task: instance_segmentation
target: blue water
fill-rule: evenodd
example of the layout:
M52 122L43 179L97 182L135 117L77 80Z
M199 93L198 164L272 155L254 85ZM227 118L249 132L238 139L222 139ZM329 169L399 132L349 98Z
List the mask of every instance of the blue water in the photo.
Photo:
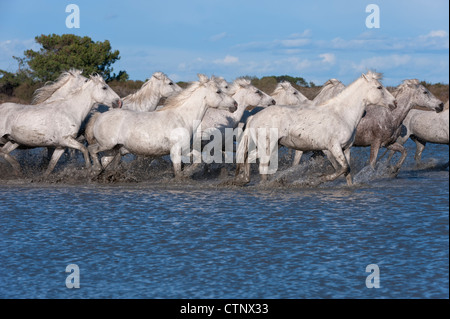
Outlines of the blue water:
M0 298L449 298L449 171L430 167L422 169L416 167L410 157L397 178L377 176L348 188L344 180L319 187L285 187L261 188L253 184L244 188L208 186L208 180L162 184L151 182L106 183L32 182L25 179L0 181ZM448 162L448 146L429 145L423 154L424 161ZM68 289L65 284L68 264L77 264L80 270L80 288ZM380 288L366 288L366 267L369 263L379 266Z

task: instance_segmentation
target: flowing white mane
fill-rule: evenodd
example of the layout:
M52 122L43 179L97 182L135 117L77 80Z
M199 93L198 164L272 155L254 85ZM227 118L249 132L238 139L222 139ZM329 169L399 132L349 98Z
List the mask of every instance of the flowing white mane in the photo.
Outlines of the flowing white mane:
M411 87L415 87L420 84L419 80L417 79L407 79L403 81L402 82L395 90L394 95L396 98L398 94L404 90Z
M193 93L202 86L205 84L197 81L196 82L192 82L187 88L167 98L163 108L157 110L157 112L169 109L173 109L178 107L183 104L186 100L190 98Z
M380 82L383 77L382 73L378 73L370 70L365 74L363 74L357 79L349 85L343 90L340 93L319 105L332 105L336 103L336 101L340 100L345 99L351 90L347 89L351 87L356 83L362 79L367 79L365 80L370 81L375 80Z
M151 78L146 81L138 91L123 98L124 104L129 103L143 104L150 96L154 96L155 94L154 92L155 88L151 83L153 82L153 78L160 80L167 79L169 78L163 73L161 72L157 72L153 74Z
M246 88L250 86L251 85L251 81L247 79L243 78L239 78L234 81L233 82L230 89L229 88L229 93L230 95L234 95L240 87L241 88Z
M83 71L75 69L71 69L68 71L64 72L60 75L56 81L52 82L47 82L43 87L36 90L33 94L31 105L32 103L33 105L42 103L51 97L54 93L68 82L72 77L76 77L82 74Z
M275 96L281 93L290 87L292 87L292 84L290 82L286 81L281 81L283 82L278 83L276 87L272 93L269 95L274 96L275 94Z

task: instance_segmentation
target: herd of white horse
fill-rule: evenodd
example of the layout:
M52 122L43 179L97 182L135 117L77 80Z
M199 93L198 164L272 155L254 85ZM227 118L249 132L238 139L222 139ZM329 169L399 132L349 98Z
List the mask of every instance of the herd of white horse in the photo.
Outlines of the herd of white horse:
M352 147L371 147L369 164L374 168L381 146L390 151L389 161L396 151L402 154L393 169L397 174L407 155L403 145L410 137L417 145L415 160L419 161L426 143L449 144L449 109L417 80L405 80L391 94L381 83L381 75L370 70L346 87L336 79L328 80L314 100L310 100L288 82L279 83L270 96L251 84L249 80L241 78L229 83L220 77L199 75L199 80L182 89L162 72L157 72L135 93L121 99L99 75L83 76L80 70L71 70L63 73L55 82L45 85L36 91L31 105L4 103L0 105L0 157L12 166L16 174L20 174L20 164L11 154L15 149L45 147L53 151L45 176L52 172L61 156L67 148L81 151L87 168L97 175L103 170L116 169L123 155L131 153L137 156L158 157L170 155L176 178L184 177L182 170L183 149L190 149L194 136L200 132L202 143L212 137L237 145L234 159L237 166L233 184L242 185L250 182L250 164L258 160L262 183L276 170L278 148L282 146L295 150L294 165L299 165L303 152L322 151L335 169L334 173L321 177L327 182L344 175L351 186L350 153ZM105 112L99 112L95 106L101 104L112 108ZM162 98L166 98L163 105L157 105ZM230 129L234 134L226 141Z

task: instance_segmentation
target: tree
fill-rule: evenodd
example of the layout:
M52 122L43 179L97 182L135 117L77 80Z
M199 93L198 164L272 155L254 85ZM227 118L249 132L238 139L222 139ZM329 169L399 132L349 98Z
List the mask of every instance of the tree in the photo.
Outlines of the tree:
M83 70L85 74L97 73L103 76L106 81L117 80L123 81L128 79L128 75L125 71L121 71L117 74L112 74L113 68L110 66L120 58L118 50L112 51L109 40L94 42L91 38L86 36L82 37L71 34L67 34L59 35L53 34L37 36L35 39L42 47L39 51L27 50L24 52L25 58L19 59L19 63L27 64L30 69L30 74L34 80L43 81L53 81L64 71L74 68Z

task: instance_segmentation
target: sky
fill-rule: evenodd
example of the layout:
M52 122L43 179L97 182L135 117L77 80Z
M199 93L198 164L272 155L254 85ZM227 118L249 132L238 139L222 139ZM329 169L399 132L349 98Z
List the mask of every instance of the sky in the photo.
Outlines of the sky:
M322 0L309 1L289 0L231 0L223 1L210 0L114 1L42 0L38 1L0 0L0 69L15 73L19 65L11 56L22 56L26 49L40 50L33 38L42 34L60 34L69 33L90 37L95 41L110 41L113 50L119 50L121 59L112 65L115 73L125 69L132 80L145 80L157 71L162 71L175 81L196 81L198 73L221 76L230 82L241 76L291 75L319 85L331 78L337 78L347 85L369 69L384 73L384 85L397 86L402 80L415 78L432 83L449 83L449 0L418 1L414 0L344 0L340 1ZM70 28L66 27L66 18L71 14L65 11L68 4L76 4L80 10L80 28ZM379 9L379 28L367 28L366 19L374 12L366 12L366 6L376 4Z

